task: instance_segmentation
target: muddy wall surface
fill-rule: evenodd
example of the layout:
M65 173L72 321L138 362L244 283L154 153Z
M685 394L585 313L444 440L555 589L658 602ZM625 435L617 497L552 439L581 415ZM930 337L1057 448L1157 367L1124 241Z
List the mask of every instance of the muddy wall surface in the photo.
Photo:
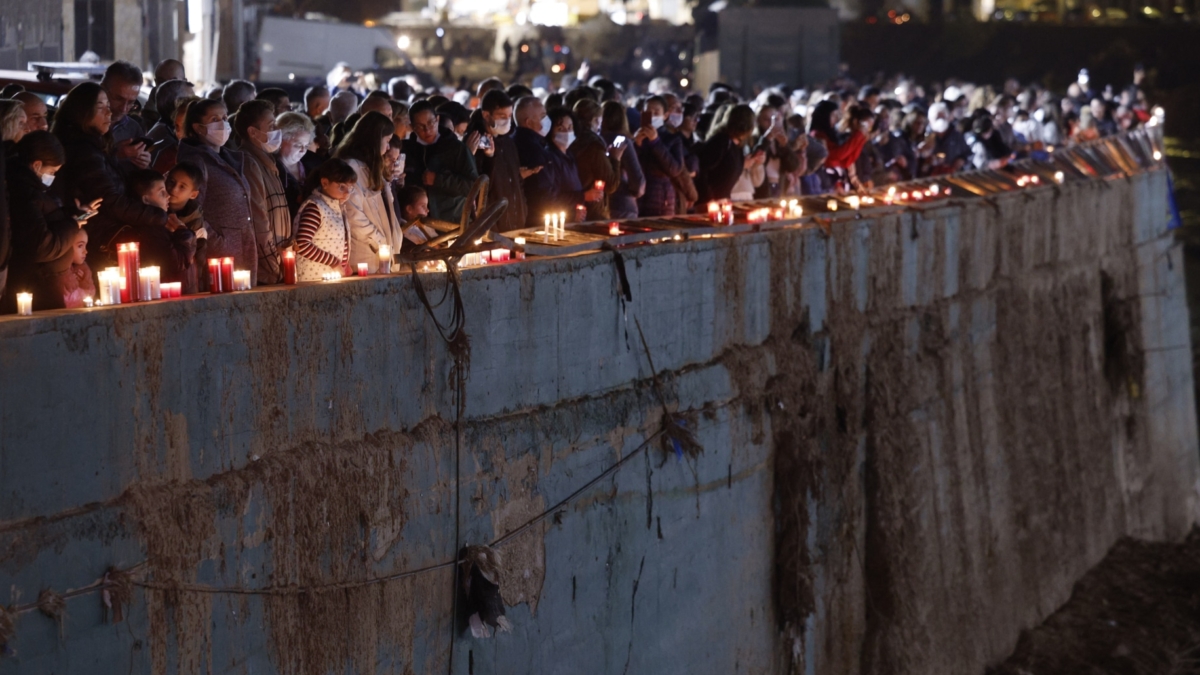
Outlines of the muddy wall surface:
M405 275L167 303L0 320L0 534L0 601L19 609L0 673L668 673L976 673L1011 650L1019 633L1065 602L1073 582L1123 536L1180 538L1197 519L1200 467L1181 257L1166 227L1166 176L1154 171L1127 179L1082 182L835 222L828 231L815 227L629 249L623 255L633 301L621 303L617 267L610 253L464 271L461 285L471 354L461 400L455 396L456 369ZM492 542L507 533L501 589L514 632L478 641L455 622L451 561L459 544ZM662 441L664 410L675 413L703 448L695 458ZM70 595L58 620L34 608L43 589ZM436 302L445 286L431 277L427 290ZM111 568L106 594L91 588Z

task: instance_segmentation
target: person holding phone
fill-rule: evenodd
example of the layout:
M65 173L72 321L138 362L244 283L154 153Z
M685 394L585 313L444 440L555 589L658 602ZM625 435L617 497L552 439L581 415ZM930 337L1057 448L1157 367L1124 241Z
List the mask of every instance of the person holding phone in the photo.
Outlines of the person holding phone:
M609 195L609 216L615 220L638 218L638 200L645 191L645 178L639 160L637 152L628 148L633 134L629 131L628 118L625 107L618 101L608 100L601 107L601 136L612 148L627 148L620 156L620 181L615 191Z
M548 191L539 197L540 210L536 212L535 220L545 213L566 212L573 215L575 205L599 201L603 197L604 191L595 189L593 185L585 184L581 181L575 157L567 151L575 141L575 121L571 112L559 106L548 113L551 127L546 137L548 142L547 155L548 163L547 168L551 180L547 183Z
M117 161L122 173L128 173L132 168L143 169L150 167L151 154L144 140L138 140L145 136L145 130L140 119L132 114L138 103L138 96L143 79L143 74L140 68L126 61L116 61L107 68L99 85L104 89L111 111L111 124L109 133L112 144L112 155Z
M676 193L674 185L675 178L686 168L678 148L662 138L659 132L666 124L665 101L661 96L652 96L645 101L640 117L641 126L635 134L633 140L637 148L640 163L645 173L646 189L638 204L640 216L646 217L675 215L676 210Z
M493 229L499 233L524 227L527 217L527 205L522 183L521 163L517 146L513 138L514 101L501 89L493 88L485 93L468 129L468 135L479 134L480 144L474 156L479 172L489 177L488 205L492 204L502 199L506 200L508 205L500 220Z
M608 220L610 213L608 196L616 192L620 182L621 159L625 152L625 143L610 146L600 134L602 122L600 104L587 97L576 102L573 115L578 123L575 141L568 150L576 161L579 177L583 186L593 188L601 183L603 189L595 190L599 199L585 202L589 221Z
M90 204L102 199L98 214L89 221L89 264L94 270L106 267L116 259L114 242L121 229L127 226L166 227L167 214L129 197L124 188L124 180L117 166L117 160L108 153L108 133L112 116L107 95L100 83L84 82L74 87L63 100L55 116L52 131L65 150L65 163L55 176L51 192L64 204Z
M784 117L780 110L783 100L770 102L759 109L757 117L757 132L755 148L763 152L764 180L754 189L754 197L760 199L781 197L784 189L786 177L800 167L800 161L792 147L785 130Z
M67 210L51 195L50 188L54 183L56 175L65 162L65 151L57 138L47 131L34 131L24 136L15 146L15 161L8 162L6 180L10 203L12 228L11 257L8 272L8 291L0 301L0 313L14 313L16 309L15 292L33 291L37 309L52 309L64 306L62 294L49 292L54 280L72 265L78 233L99 205L98 201Z

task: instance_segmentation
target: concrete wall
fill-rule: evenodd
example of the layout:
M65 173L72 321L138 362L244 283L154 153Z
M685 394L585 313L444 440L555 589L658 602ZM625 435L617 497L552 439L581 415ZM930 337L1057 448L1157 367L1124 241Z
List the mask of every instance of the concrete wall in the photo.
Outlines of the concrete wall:
M969 673L1009 652L1018 634L1064 602L1074 581L1120 537L1180 538L1197 518L1200 468L1179 250L1165 234L1166 175L1157 171L1127 179L1078 183L855 220L851 212L826 235L815 227L625 250L634 301L622 311L611 253L464 271L463 295L472 347L461 425L457 431L450 363L406 275L0 321L0 588L15 588L14 605L93 583L108 567L131 568L137 582L121 623L109 624L95 593L72 598L61 626L34 611L21 614L0 673L92 672L195 673L446 672L451 652L456 673L663 673L668 672ZM556 504L656 433L663 417L634 319L641 322L668 407L682 412L705 450L693 461L653 447L551 517L504 544L504 595L515 631L487 642L451 633L452 580L449 568L369 585L371 579L451 560L459 542L488 542Z

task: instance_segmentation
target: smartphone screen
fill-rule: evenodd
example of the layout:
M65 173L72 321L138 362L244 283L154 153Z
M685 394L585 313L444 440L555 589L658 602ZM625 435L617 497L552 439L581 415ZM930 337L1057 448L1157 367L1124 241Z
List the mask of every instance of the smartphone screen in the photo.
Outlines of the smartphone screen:
M652 126L652 117L651 113L647 110L642 110L640 119L641 127L648 128Z
M613 143L613 147L620 147L624 145L627 140L625 136L619 135L614 139Z

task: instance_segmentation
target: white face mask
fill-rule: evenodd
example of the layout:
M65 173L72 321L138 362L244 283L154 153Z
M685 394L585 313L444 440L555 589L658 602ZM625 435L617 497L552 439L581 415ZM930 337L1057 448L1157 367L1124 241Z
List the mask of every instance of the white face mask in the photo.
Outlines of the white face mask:
M395 164L395 171L398 177L404 173L406 162L406 155L402 152Z
M545 136L551 131L552 125L550 118L546 116L541 119L541 135Z
M944 118L936 118L930 121L930 128L934 133L941 134L946 132L949 127L949 121Z
M511 127L511 119L509 118L493 120L491 128L495 135L504 135L508 133Z
M656 130L660 128L664 125L665 120L663 116L653 116L651 119L651 127Z
M282 143L282 131L277 129L272 131L268 132L266 141L260 143L260 146L266 153L271 154L279 150Z
M554 139L559 148L565 151L575 141L575 135L573 131L571 132L557 132Z
M419 135L415 137L419 144L426 146L434 145L440 138L440 131L434 138L431 142L427 143L421 139Z
M218 121L205 125L205 132L204 139L208 144L218 148L224 146L231 134L231 127L227 121Z
M39 177L44 186L49 187L52 185L55 179L55 174L43 174Z
M683 119L683 113L671 113L668 117L668 124L673 128L678 128L682 125Z

